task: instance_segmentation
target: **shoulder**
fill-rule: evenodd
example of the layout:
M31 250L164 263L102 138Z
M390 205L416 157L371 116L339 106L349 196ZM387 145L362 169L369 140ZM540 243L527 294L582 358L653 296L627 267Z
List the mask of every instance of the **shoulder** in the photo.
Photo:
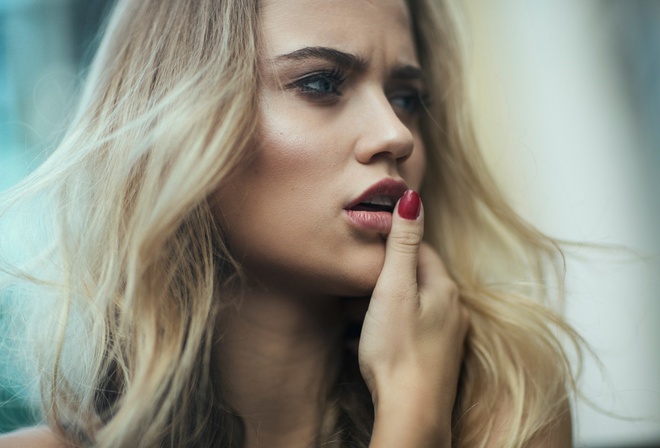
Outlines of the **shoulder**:
M23 429L6 434L0 436L0 448L66 448L66 444L54 434L50 428L44 426L40 427L30 428Z

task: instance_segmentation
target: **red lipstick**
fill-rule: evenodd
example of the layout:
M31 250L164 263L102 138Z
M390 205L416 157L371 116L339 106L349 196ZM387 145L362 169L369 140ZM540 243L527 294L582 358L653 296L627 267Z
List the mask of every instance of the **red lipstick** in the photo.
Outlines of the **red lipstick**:
M368 188L361 194L350 202L344 209L349 222L353 225L361 229L373 231L384 234L389 233L392 225L392 213L395 205L399 198L409 189L404 181L387 178L374 184Z

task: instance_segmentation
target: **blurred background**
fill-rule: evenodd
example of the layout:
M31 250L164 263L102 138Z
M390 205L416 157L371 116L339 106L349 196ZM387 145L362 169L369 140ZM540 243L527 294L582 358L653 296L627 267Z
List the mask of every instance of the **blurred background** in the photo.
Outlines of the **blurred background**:
M587 447L660 447L660 216L660 0L542 0L531 2L520 0L463 0L471 85L478 134L491 167L520 213L540 229L557 238L611 245L624 245L633 251L568 249L567 317L591 345L603 365L602 370L592 359L587 363L581 385L586 399L575 404L575 445ZM587 405L588 401L601 408L600 412ZM622 418L608 417L607 412L616 414Z
M586 400L574 402L575 442L577 447L660 447L660 195L660 1L652 0L462 0L469 73L478 133L488 161L512 202L524 217L548 234L562 239L626 246L636 253L570 248L566 315L593 347L603 367L589 359L581 383ZM96 45L96 33L111 2L107 0L0 0L0 190L9 187L41 162L43 153L55 143L68 116ZM32 422L15 385L2 382L2 372L12 368L0 358L0 433Z

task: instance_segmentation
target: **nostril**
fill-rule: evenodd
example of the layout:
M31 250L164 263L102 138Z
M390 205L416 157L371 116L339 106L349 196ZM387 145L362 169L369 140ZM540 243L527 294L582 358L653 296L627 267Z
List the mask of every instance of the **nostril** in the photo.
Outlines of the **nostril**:
M411 151L404 155L397 158L397 163L401 163L405 162L410 158L412 154L412 149Z
M380 91L378 97L362 104L365 106L361 109L359 142L356 146L357 159L362 163L369 163L378 159L384 158L401 162L407 160L413 151L414 143L414 137L412 131L401 119L392 108L387 98Z

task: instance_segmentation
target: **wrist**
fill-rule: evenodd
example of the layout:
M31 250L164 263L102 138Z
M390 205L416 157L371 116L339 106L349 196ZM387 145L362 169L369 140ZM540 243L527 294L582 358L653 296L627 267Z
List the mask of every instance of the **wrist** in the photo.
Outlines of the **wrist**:
M383 448L404 446L414 448L451 447L451 410L445 413L440 407L438 398L428 394L412 394L399 392L398 394L390 394L378 397L374 403L375 409L375 421L370 448Z

